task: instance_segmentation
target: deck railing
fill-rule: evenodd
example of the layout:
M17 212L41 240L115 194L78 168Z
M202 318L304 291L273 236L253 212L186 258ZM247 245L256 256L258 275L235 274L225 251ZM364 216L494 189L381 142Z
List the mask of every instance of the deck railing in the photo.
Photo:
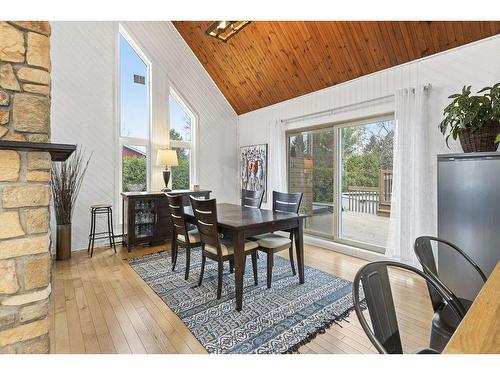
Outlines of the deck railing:
M371 187L349 186L347 194L348 205L347 209L350 211L373 214L376 214L377 212L379 201L379 187Z
M393 178L393 174L391 170L380 170L379 173L380 198L380 203L383 204L390 205L391 201L392 193Z
M343 205L345 209L356 212L374 214L381 214L390 212L390 209L392 193L393 175L391 170L379 170L379 187L349 186L346 192L343 193L343 202L347 201L347 205Z

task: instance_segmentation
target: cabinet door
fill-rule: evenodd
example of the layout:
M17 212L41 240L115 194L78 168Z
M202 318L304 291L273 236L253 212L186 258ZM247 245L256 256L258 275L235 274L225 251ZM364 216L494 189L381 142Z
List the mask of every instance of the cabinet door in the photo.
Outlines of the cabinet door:
M147 198L145 199L135 199L131 201L132 219L133 243L135 244L149 242L153 239L155 230L156 217L156 208L157 202L155 198Z
M162 241L170 239L172 231L172 225L168 203L166 196L164 197L159 197L157 200L156 223L155 236L154 241Z

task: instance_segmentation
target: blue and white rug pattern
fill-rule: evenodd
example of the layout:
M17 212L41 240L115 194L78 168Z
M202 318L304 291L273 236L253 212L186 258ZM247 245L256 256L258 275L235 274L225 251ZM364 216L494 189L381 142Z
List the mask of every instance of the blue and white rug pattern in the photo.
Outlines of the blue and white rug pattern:
M250 255L248 256L244 278L244 296L243 309L240 313L235 310L234 289L234 275L229 273L229 265L226 261L223 282L222 299L216 300L217 276L217 263L207 259L203 283L199 288L197 284L201 263L200 249L193 249L191 253L191 265L189 279L184 281L184 250L180 249L176 271L171 270L170 253L162 252L128 260L129 264L139 275L181 319L209 353L265 353L274 354L294 351L336 321L342 319L353 309L352 296L352 283L346 280L310 267L305 267L305 283L300 285L297 277L292 274L289 260L275 255L271 290L266 288L266 257L262 255L258 261L258 272L259 286L254 286Z

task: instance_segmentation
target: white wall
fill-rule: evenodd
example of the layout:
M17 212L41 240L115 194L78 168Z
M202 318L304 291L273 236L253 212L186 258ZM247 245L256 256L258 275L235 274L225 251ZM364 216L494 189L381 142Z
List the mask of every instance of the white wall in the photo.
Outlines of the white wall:
M244 114L239 116L238 141L240 146L270 142L269 125L281 120L314 113L334 108L333 114L294 122L284 126L290 129L350 120L370 116L374 116L394 111L394 100L391 96L398 88L413 87L419 84L431 84L432 88L429 93L429 122L435 131L436 141L433 150L444 153L461 150L457 144L451 144L452 150L447 149L437 127L442 117L442 112L448 101L447 97L461 89L463 85L472 85L476 91L486 86L500 81L500 35L423 59L395 67L270 106ZM287 170L284 164L278 174ZM277 172L269 169L269 176ZM269 144L272 153L273 144Z
M76 143L93 155L75 210L73 220L73 250L86 248L90 224L89 206L98 203L113 203L115 210L115 225L119 222L117 205L120 201L117 188L117 177L118 156L117 147L116 93L117 43L119 22L52 22L51 54L52 62L52 142ZM170 85L183 97L194 111L198 121L198 183L204 188L213 190L213 196L224 202L236 202L238 198L237 173L237 116L195 56L170 22L124 22L122 25L152 63L152 128L153 158L155 149L168 144L168 92ZM152 177L152 187L157 190L162 187L161 168L155 166Z

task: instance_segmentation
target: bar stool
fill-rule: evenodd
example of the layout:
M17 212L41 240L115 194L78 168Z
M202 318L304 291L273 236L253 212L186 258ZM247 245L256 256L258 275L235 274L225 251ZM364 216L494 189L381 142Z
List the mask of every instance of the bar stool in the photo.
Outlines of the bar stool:
M114 238L113 224L112 209L112 205L102 204L96 205L91 205L91 227L89 237L88 252L90 252L90 257L94 256L93 255L94 245L95 240L109 238L110 247L114 248L114 252L116 253L116 248ZM96 220L98 215L103 215L107 215L108 231L95 233L96 227Z

